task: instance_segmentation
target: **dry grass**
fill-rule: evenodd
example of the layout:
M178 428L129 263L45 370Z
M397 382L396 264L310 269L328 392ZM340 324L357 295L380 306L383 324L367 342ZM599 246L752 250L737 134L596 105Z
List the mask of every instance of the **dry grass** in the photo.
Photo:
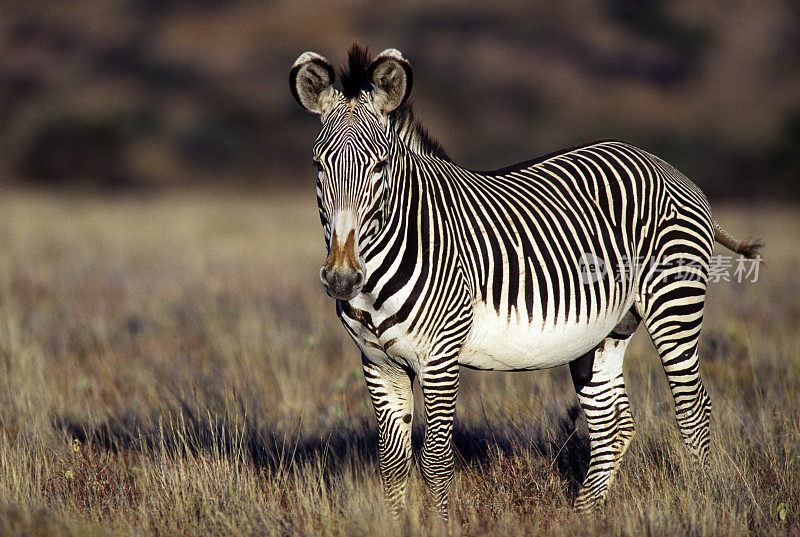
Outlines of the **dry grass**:
M120 198L93 200L16 192L3 192L0 210L0 535L427 535L624 534L759 535L800 533L800 269L795 233L800 227L800 209L789 206L718 210L718 218L737 235L752 233L768 240L768 259L756 284L719 283L711 287L701 366L714 403L712 455L706 469L698 469L680 442L663 373L648 340L639 333L625 369L638 431L603 513L579 516L569 507L587 463L587 437L566 370L508 374L464 372L455 441L459 460L449 529L433 515L418 474L413 475L408 519L399 525L384 510L375 457L375 427L354 346L346 338L317 280L324 250L311 189L300 200L286 195L234 197L176 194L144 200Z

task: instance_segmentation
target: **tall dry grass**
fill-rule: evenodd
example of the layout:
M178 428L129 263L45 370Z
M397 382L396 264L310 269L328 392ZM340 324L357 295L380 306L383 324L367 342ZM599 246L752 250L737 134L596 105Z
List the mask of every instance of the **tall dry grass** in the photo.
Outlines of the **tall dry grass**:
M4 191L0 206L0 535L521 535L541 533L556 535L735 535L800 534L800 249L794 236L800 225L800 210L793 206L724 207L716 217L736 235L760 235L769 245L758 283L711 285L700 365L714 404L712 454L706 468L698 468L680 442L662 369L646 336L638 333L627 358L626 375L638 430L603 512L579 516L569 507L587 464L587 436L566 369L510 374L464 371L455 440L458 462L449 528L434 515L417 472L412 477L408 517L398 524L384 509L375 453L375 427L354 345L345 336L316 276L324 253L312 190L301 196L171 194L147 199L117 198L97 199Z

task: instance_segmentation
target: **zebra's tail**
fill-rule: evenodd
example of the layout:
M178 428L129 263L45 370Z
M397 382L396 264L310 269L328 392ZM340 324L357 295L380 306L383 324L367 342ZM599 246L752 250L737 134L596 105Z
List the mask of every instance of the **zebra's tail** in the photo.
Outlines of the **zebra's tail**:
M743 255L748 258L753 259L758 255L763 245L760 241L754 240L738 241L724 229L715 221L714 224L714 240L718 243L735 252Z

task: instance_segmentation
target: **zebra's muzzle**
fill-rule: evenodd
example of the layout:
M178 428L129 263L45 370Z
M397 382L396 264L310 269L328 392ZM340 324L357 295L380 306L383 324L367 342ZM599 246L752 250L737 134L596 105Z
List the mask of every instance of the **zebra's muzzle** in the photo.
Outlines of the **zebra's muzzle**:
M321 279L326 286L329 296L341 300L349 300L355 297L360 291L364 282L364 273L361 269L354 271L345 271L334 268L326 271L326 267L323 267L320 272Z
M328 293L331 297L341 300L349 300L353 298L360 292L365 280L365 270L362 262L356 254L355 237L355 231L351 230L344 244L338 243L335 232L329 256L320 271L320 277L322 282L326 287Z

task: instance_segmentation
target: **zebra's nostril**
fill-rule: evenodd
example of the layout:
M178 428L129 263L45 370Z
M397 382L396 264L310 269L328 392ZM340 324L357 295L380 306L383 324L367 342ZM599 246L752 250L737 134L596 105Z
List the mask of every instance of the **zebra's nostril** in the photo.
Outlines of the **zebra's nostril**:
M327 268L328 267L323 266L320 270L320 278L323 284L328 285L330 285L331 282L330 277L330 273Z
M360 271L359 271L357 272L356 272L353 284L354 287L359 286L363 283L364 279L364 273Z

